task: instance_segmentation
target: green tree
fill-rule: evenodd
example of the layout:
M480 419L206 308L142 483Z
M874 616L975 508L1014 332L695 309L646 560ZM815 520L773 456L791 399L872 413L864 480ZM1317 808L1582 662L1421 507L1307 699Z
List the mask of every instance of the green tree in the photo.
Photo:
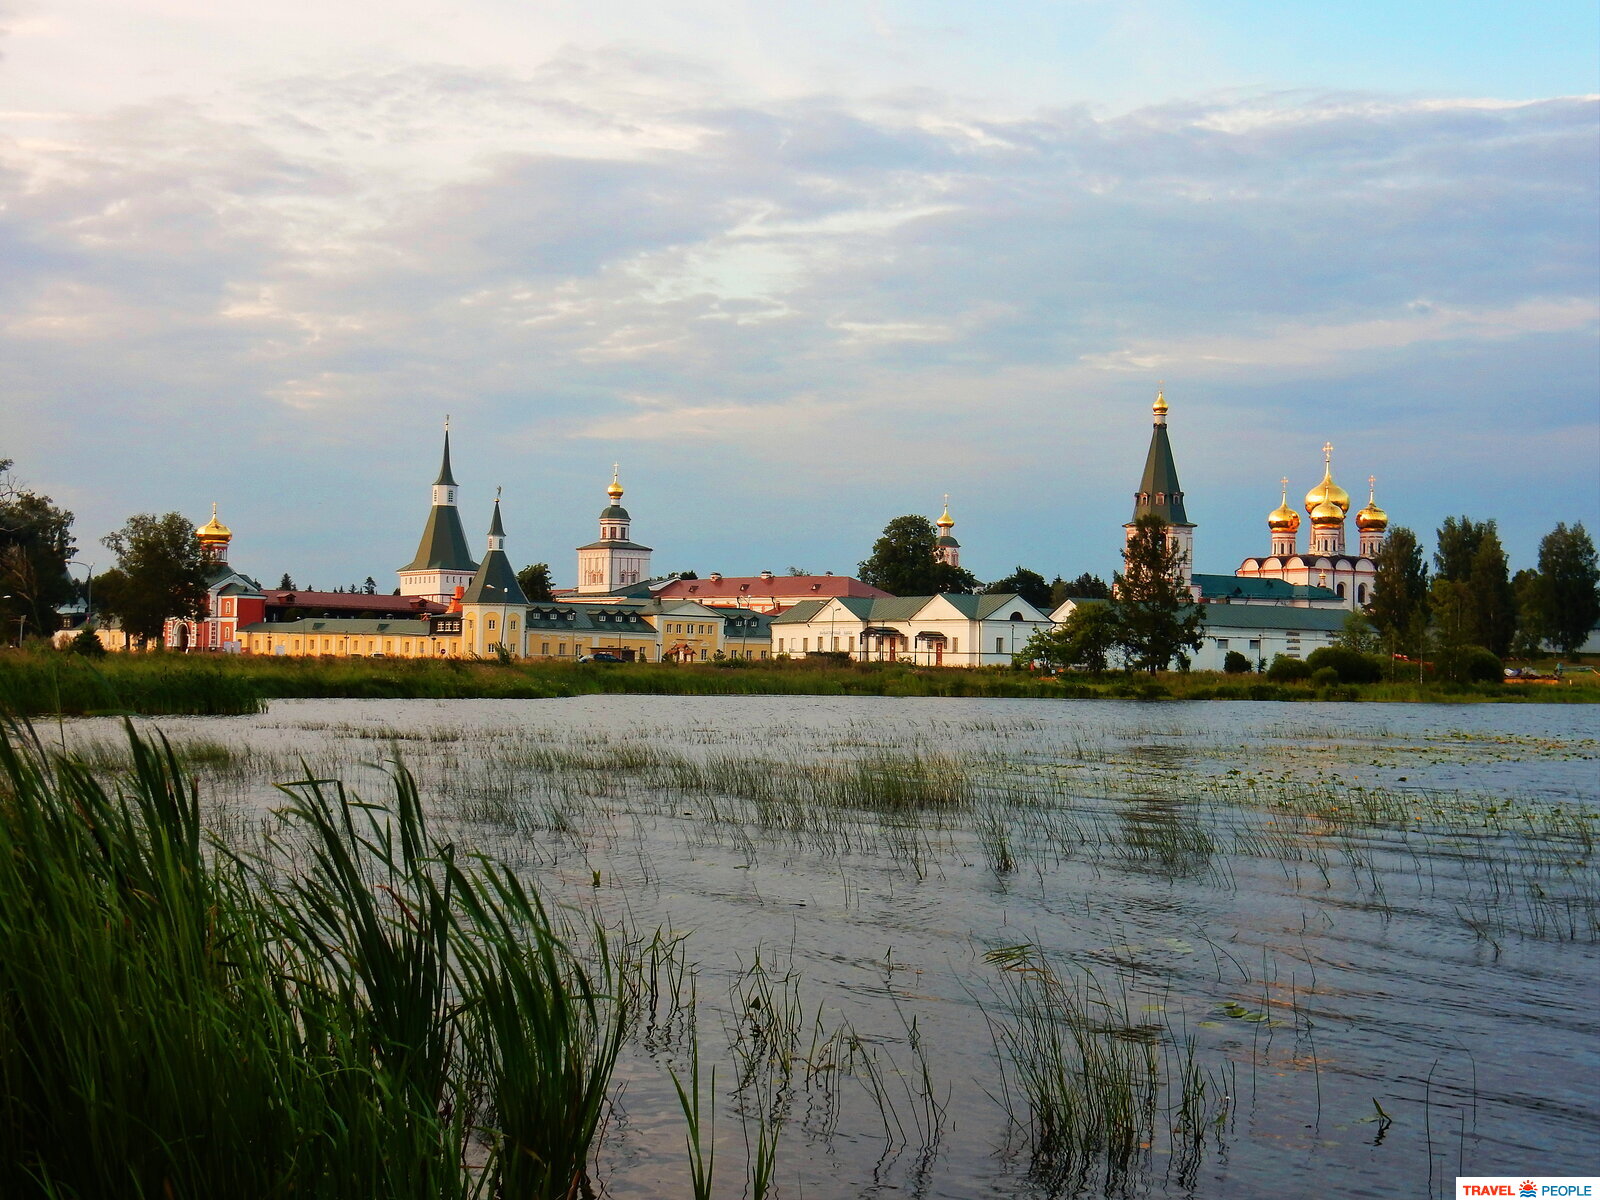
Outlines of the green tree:
M518 583L529 602L540 602L549 601L553 598L550 568L547 563L537 563L524 567L517 575Z
M18 487L11 476L11 460L0 460L0 621L7 635L31 632L50 635L62 624L56 608L78 596L78 588L66 568L76 549L71 535L72 513L56 507L49 497Z
M1547 635L1544 622L1544 616L1547 605L1544 586L1544 577L1537 569L1525 568L1516 573L1512 581L1517 608L1517 628L1513 643L1513 653L1519 658L1534 659L1542 654Z
M1543 581L1540 587L1543 625L1546 637L1566 656L1573 655L1600 618L1600 574L1595 547L1581 522L1570 528L1561 523L1541 541L1539 551L1539 571Z
M282 574L277 589L285 591L292 591L296 590L296 586L290 574L286 572Z
M1495 520L1476 522L1464 515L1460 518L1447 517L1437 531L1437 549L1434 558L1435 578L1466 585L1470 597L1466 618L1465 641L1457 644L1483 646L1500 656L1508 652L1516 625L1515 599L1509 575L1507 557L1499 539Z
M1380 654L1383 649L1383 639L1370 619L1359 609L1348 614L1343 623L1340 634L1335 638L1335 644L1347 649L1366 654Z
M137 514L129 518L123 528L101 539L116 555L119 578L113 580L111 600L127 635L142 644L161 635L167 618L194 619L204 615L207 597L208 564L192 523L177 512L161 515Z
M370 595L374 595L378 592L376 582L373 577L369 576L365 579L362 589L363 594Z
M1390 652L1403 652L1420 656L1427 629L1428 605L1428 569L1414 533L1405 526L1392 527L1374 559L1376 571L1371 601L1366 611Z
M1109 585L1097 575L1086 572L1071 580L1065 580L1058 575L1051 585L1051 608L1057 607L1067 599L1109 599L1111 594Z
M1064 621L1034 634L1017 658L1025 662L1042 661L1056 668L1078 667L1099 675L1106 671L1111 653L1119 643L1120 630L1117 615L1109 603L1081 604Z
M1191 591L1182 578L1182 549L1168 537L1169 525L1157 515L1148 513L1138 517L1124 554L1124 571L1114 576L1115 611L1117 615L1118 643L1130 668L1154 672L1167 668L1176 658L1182 668L1188 666L1188 651L1197 651L1202 643L1203 608L1193 603Z
M858 565L858 575L863 582L898 596L927 595L942 592L975 592L981 585L970 571L944 563L935 557L936 530L931 521L921 515L905 515L891 520L885 527L882 535L874 544L871 556Z
M1017 594L1034 606L1048 613L1051 609L1051 585L1039 574L1024 567L1019 564L1011 575L989 584L983 589L986 594Z

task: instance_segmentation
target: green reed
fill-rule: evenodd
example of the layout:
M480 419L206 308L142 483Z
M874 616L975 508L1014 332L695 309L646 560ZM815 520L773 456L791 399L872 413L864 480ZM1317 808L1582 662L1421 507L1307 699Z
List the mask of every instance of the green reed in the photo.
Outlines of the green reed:
M258 853L243 857L203 833L199 793L170 744L129 733L129 771L109 785L78 760L47 752L27 729L0 729L0 977L0 1194L12 1196L570 1197L587 1187L587 1163L627 1015L605 933L589 929L582 943L502 866L463 857L430 835L410 776L396 770L391 803L368 805L327 780L300 779Z

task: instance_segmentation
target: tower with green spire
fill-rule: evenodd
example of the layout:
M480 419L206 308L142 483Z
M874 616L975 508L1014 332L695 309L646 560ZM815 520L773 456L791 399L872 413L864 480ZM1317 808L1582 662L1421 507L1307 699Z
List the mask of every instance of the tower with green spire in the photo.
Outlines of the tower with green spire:
M469 586L479 566L470 554L457 507L458 485L453 476L450 458L449 423L447 417L445 425L443 455L439 474L431 489L431 506L416 554L411 562L398 570L401 594L446 604L453 600L456 588Z
M502 649L514 657L523 657L525 629L528 602L504 549L505 533L501 518L499 493L497 489L484 558L466 588L462 601L464 645L471 654L486 658Z
M1182 550L1182 569L1184 581L1190 584L1192 577L1194 524L1188 520L1184 504L1184 496L1178 476L1167 430L1168 405L1159 389L1152 408L1153 420L1152 435L1132 517L1125 527L1125 541L1132 538L1136 520L1147 515L1158 515L1169 527L1168 539Z

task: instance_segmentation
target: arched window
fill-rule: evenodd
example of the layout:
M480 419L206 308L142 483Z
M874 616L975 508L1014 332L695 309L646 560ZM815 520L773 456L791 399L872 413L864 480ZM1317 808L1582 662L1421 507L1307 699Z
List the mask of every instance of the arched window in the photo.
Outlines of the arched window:
M1025 619L1019 611L1013 611L1010 615L1009 620L1016 622L1022 621Z
M1346 594L1345 584L1341 582L1336 585L1335 589L1336 593L1340 598L1344 598Z
M1360 584L1357 588L1357 597L1358 603L1365 604L1367 601L1367 589L1365 584Z

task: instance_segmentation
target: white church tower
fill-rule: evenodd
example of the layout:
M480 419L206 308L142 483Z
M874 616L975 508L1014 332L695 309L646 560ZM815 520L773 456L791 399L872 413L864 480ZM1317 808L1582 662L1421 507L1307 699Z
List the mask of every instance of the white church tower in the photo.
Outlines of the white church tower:
M600 536L597 541L578 547L578 594L609 595L621 588L640 583L650 578L650 558L653 548L631 541L631 517L620 503L624 490L618 479L618 469L614 466L613 480L608 488L609 505L599 515Z

